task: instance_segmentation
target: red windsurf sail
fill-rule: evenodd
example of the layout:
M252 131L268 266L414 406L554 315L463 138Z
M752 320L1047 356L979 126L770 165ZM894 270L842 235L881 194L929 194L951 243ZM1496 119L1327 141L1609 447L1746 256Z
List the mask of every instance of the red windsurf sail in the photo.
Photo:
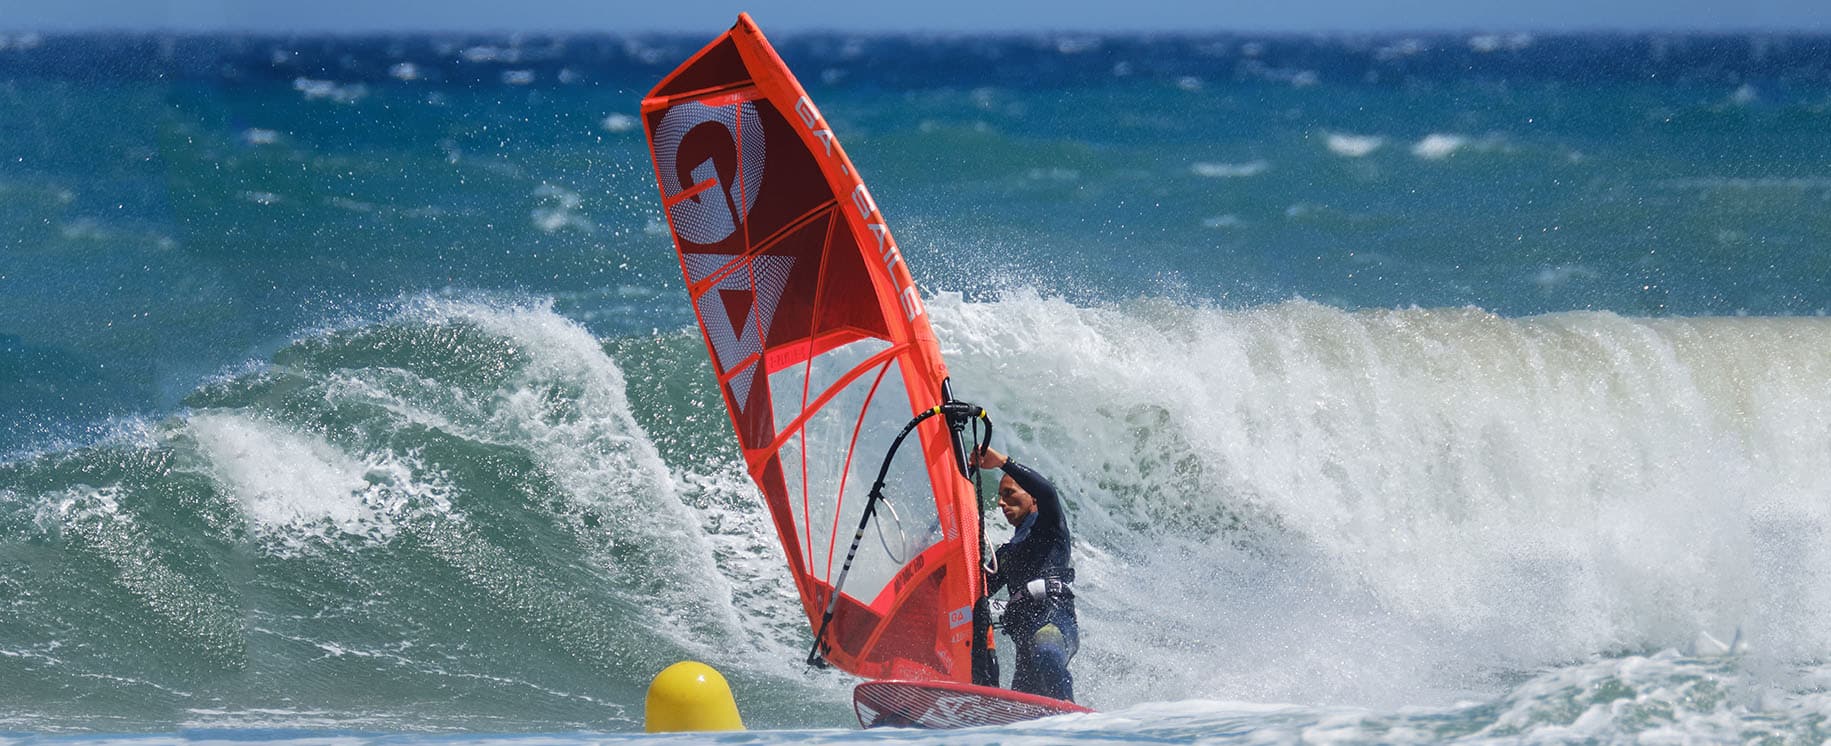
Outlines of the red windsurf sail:
M642 113L664 206L690 296L750 476L764 495L812 628L820 624L886 449L911 416L940 404L946 372L920 296L879 210L824 118L747 14L666 78L643 100ZM970 681L973 605L982 594L978 508L972 485L960 473L944 417L925 420L890 467L886 493L865 533L824 638L827 661L862 677Z

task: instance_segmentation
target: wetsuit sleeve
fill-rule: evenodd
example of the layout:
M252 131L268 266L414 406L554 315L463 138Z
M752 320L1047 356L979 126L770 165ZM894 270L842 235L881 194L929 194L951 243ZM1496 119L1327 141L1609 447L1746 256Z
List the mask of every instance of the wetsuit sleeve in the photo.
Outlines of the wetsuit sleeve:
M1027 492L1034 498L1038 510L1037 524L1051 527L1057 530L1063 535L1067 535L1067 521L1058 496L1052 484L1040 474L1023 465L1007 459L1002 469L1007 475L1011 476L1018 486Z

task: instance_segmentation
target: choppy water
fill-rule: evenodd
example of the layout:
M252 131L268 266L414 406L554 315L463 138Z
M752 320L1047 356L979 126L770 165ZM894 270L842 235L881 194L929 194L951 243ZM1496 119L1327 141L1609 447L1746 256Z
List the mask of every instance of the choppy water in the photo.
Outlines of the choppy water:
M1084 635L1077 690L1105 713L926 739L938 742L1610 740L1823 741L1831 647L1831 320L1831 39L1800 37L1539 37L1503 35L1405 38L777 37L872 184L922 285L961 394L991 408L1007 446L1064 487L1077 534ZM46 738L520 743L635 738L647 678L676 659L706 659L734 684L751 733L731 742L906 740L911 734L852 732L847 678L801 668L807 635L771 529L742 473L684 300L635 113L640 93L704 40L650 37L337 39L10 36L0 39L0 488L0 733Z

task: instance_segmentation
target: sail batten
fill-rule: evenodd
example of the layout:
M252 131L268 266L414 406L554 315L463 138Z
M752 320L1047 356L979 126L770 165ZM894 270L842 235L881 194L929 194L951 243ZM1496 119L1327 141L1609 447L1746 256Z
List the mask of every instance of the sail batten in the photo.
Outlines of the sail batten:
M735 26L677 68L643 99L642 109L665 217L679 255L685 284L745 467L769 509L812 631L837 591L836 608L825 640L828 661L859 676L969 681L971 631L959 619L981 594L976 497L954 463L950 435L939 417L923 422L885 474L885 505L845 574L844 588L834 588L887 448L912 416L940 404L946 371L918 291L877 205L821 113L746 15Z

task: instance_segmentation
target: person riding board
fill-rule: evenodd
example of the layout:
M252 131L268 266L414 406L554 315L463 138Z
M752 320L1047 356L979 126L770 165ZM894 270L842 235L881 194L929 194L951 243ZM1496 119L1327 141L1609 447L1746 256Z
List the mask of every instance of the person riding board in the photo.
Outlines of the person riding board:
M996 572L988 579L987 594L1008 587L1009 599L1003 618L1003 628L1015 643L1015 670L1010 689L1073 702L1073 679L1067 664L1078 649L1078 626L1071 584L1074 578L1071 554L1071 538L1061 501L1050 481L987 445L977 454L978 467L1003 469L997 504L1008 522L1017 529L1011 539L996 550Z

